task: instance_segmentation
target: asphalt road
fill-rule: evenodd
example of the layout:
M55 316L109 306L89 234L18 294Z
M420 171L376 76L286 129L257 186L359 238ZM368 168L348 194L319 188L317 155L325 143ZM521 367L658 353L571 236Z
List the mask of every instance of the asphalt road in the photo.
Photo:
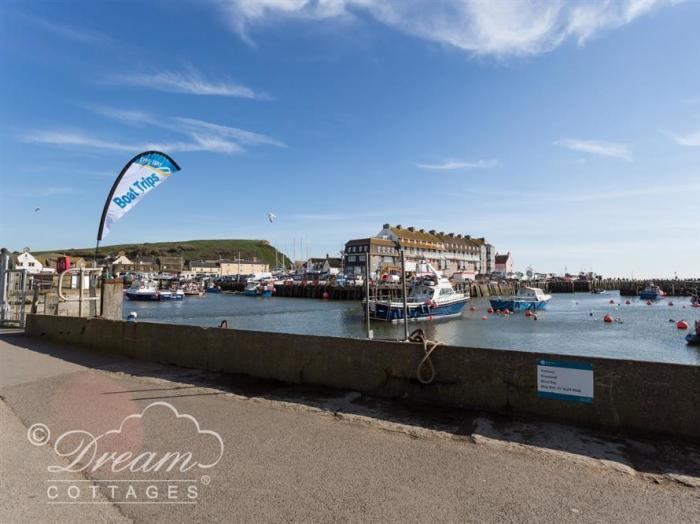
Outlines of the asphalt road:
M0 480L0 521L5 522L135 521L140 522L412 521L523 522L699 522L700 513L700 448L675 442L631 440L551 424L494 418L477 413L418 408L376 400L348 392L293 388L281 385L107 357L6 333L0 335Z

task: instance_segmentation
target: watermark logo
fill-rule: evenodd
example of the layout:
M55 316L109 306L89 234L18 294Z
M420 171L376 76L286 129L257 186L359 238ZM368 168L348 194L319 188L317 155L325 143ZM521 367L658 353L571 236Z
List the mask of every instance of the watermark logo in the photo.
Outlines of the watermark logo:
M224 451L223 439L217 432L202 428L197 419L187 413L181 413L168 402L158 401L148 405L139 413L126 416L115 429L96 434L83 430L65 431L52 440L50 428L41 422L33 425L26 431L29 442L36 446L43 446L51 442L60 463L49 465L46 495L51 504L106 503L105 497L117 503L196 504L202 487L211 483L210 471L220 462Z

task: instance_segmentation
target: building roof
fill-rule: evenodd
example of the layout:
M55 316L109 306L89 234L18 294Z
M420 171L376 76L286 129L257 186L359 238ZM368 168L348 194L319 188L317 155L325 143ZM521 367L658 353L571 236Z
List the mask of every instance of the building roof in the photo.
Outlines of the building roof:
M508 254L502 255L497 254L495 257L495 263L498 264L506 264L508 261L510 257L510 253L506 253Z
M371 244L372 245L378 245L394 247L395 246L395 242L391 240L377 237L371 237L367 238L357 239L350 240L345 243L346 246L363 245Z
M328 261L330 267L333 268L338 268L342 267L342 262L341 258L329 258L325 259Z
M422 229L416 229L412 227L408 228L404 228L400 226L390 227L389 230L400 239L436 243L440 243L441 241L438 237Z
M219 262L216 260L190 260L189 263L190 268L196 267L211 268L215 268L219 267Z

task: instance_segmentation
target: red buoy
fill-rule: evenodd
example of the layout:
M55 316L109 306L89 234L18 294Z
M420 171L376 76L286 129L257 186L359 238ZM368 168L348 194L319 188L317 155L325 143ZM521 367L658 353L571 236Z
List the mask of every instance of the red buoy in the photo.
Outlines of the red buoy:
M476 307L474 306L472 306L469 308L471 312L476 311Z
M615 303L613 299L612 298L609 302L610 304L614 304Z
M676 325L677 329L682 330L684 330L689 328L689 324L684 320L680 320L682 321L678 321Z
M668 304L668 306L672 306L674 305L672 301L669 301Z
M482 319L482 320L486 320L489 318L487 316L483 316Z
M608 314L607 314L603 317L603 321L606 323L610 323L614 322L614 319L612 315Z
M628 305L632 304L631 303L630 300L626 300L625 304Z
M491 307L489 307L487 311L489 314L493 314L494 313L494 309Z
M505 315L509 315L511 313L509 309L507 308L503 310L503 312Z
M527 310L525 313L525 316L528 317L532 317L533 315L532 311L531 310Z
M325 299L328 299L330 295L329 294L328 292L324 292L322 296L324 300Z

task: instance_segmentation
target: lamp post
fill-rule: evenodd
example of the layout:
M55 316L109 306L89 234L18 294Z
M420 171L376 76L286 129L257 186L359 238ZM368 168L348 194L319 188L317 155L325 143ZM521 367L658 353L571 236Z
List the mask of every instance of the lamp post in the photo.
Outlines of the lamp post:
M402 271L401 279L402 285L403 307L404 333L404 340L408 340L409 336L408 321L407 289L406 280L405 253L405 251L398 241L397 243L397 249L399 250L401 259L401 273Z

